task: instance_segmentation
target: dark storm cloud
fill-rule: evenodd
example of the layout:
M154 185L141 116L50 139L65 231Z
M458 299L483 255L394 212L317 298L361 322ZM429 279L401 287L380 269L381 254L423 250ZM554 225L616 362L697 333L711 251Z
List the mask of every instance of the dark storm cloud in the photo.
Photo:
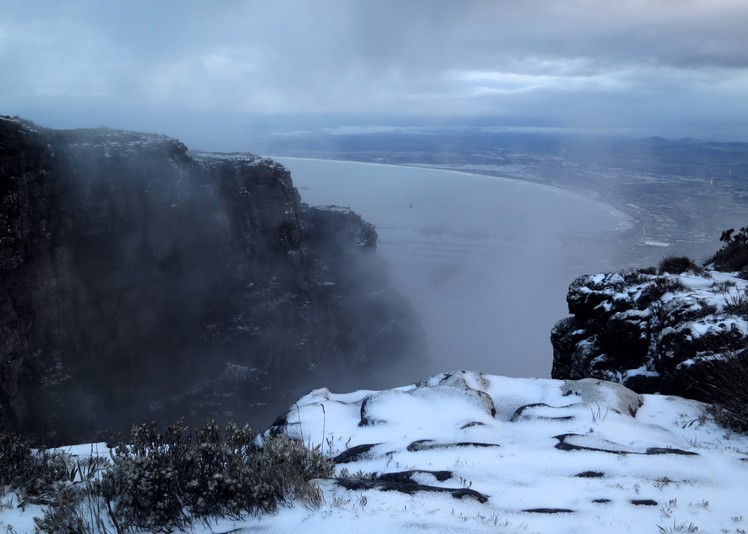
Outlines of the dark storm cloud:
M741 0L573 0L562 2L547 0L504 1L496 0L388 0L244 1L204 2L200 1L124 2L8 0L0 14L0 96L10 112L23 113L72 101L117 108L259 113L402 112L436 115L509 114L560 119L572 125L629 127L638 121L682 120L745 123L747 111L743 96L748 88L748 3Z

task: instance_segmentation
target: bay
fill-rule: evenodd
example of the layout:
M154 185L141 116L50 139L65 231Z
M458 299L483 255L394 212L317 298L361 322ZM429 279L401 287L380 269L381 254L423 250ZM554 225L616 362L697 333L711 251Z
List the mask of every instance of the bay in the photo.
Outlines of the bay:
M390 165L280 157L274 158L289 169L303 201L311 205L334 205L351 208L377 227L379 253L387 262L393 286L410 299L420 317L427 336L430 360L420 368L408 371L412 376L393 378L393 384L451 370L469 369L511 376L551 376L552 352L549 337L553 324L568 314L565 299L567 287L577 275L621 268L616 263L619 249L631 240L632 220L606 204L560 189L517 180L434 169Z

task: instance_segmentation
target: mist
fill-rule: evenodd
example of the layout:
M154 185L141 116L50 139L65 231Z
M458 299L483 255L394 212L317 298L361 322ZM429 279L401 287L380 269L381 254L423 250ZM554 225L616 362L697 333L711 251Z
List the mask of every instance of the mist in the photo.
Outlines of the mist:
M216 5L195 0L112 4L85 0L64 2L8 0L0 14L0 114L20 116L50 128L114 128L165 134L184 142L191 151L248 152L262 155L424 166L476 174L435 174L419 170L365 165L343 167L286 159L303 203L348 206L374 225L379 236L377 261L385 263L391 284L419 316L428 342L428 357L370 365L371 373L347 373L346 366L319 369L288 387L297 389L326 386L342 388L395 386L438 372L464 367L514 376L548 376L551 368L550 327L566 314L565 295L568 284L580 274L654 264L665 255L687 254L701 260L714 250L721 229L745 225L746 146L726 143L748 141L748 36L748 4L739 0L691 0L679 3L626 0L622 2L533 0L521 3L489 0L351 2L344 0L282 1L232 0ZM283 334L264 344L282 353ZM196 299L208 290L195 283Z
M393 286L411 301L425 328L428 356L408 379L417 380L430 374L462 368L482 370L511 376L549 376L552 358L549 336L554 322L566 315L565 288L581 273L615 269L616 250L634 240L631 219L609 207L560 190L512 180L435 170L315 160L279 158L293 173L302 196L308 203L349 205L378 227L378 254L386 260ZM405 377L393 375L387 378L393 385Z

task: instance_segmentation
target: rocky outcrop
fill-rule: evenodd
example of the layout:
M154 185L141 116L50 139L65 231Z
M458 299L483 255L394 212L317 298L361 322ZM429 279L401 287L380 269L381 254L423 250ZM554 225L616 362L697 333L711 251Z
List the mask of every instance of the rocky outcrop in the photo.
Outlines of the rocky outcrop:
M267 403L272 395L267 388L336 367L359 371L418 353L421 336L406 302L390 288L375 253L376 231L350 210L313 208L302 204L287 170L273 161L246 154L190 154L184 144L168 137L104 129L63 131L45 129L17 118L0 118L0 410L5 423L28 432L57 432L61 439L89 438L101 426L126 427L133 421L177 416L231 416L236 406Z
M505 532L572 532L584 534L651 531L654 524L673 525L672 531L696 530L682 520L710 532L734 531L746 509L744 495L748 470L748 436L722 428L705 416L703 403L671 396L637 394L618 384L592 379L577 381L517 378L462 371L437 375L419 383L383 391L360 390L341 394L320 388L298 399L255 444L262 447L268 434L284 434L329 458L336 466L320 468L319 458L299 454L300 449L282 440L271 444L255 469L262 472L275 459L278 481L298 480L297 466L322 476L313 481L314 507L307 501L294 504L295 492L271 513L203 517L203 528L193 508L178 506L177 510L195 531L292 533L299 532ZM16 532L33 532L33 517L46 513L41 500L7 491L0 514L3 525ZM83 444L64 448L72 465L97 466L113 452L102 444ZM206 427L208 435L202 456L214 461L220 439L216 427ZM211 496L212 504L234 494L231 480L224 477L215 484L224 491ZM165 440L192 443L187 434L177 429ZM139 438L143 452L150 447L147 429ZM226 432L223 443L236 442L237 432ZM258 456L251 450L243 452L250 462ZM164 452L158 441L155 445L163 458ZM208 471L220 470L215 464Z
M704 473L714 473L718 453L730 465L733 488L741 488L745 480L741 451L734 446L747 441L744 435L724 438L740 440L720 452L700 445L697 435L714 438L725 434L723 430L703 416L704 404L671 396L638 394L619 384L596 379L564 380L510 378L467 371L435 375L419 383L388 390L334 393L326 389L314 390L294 403L259 440L278 433L318 448L337 465L334 477L318 481L326 502L321 513L336 513L350 501L351 515L364 511L369 522L377 510L404 523L391 531L406 531L425 515L427 525L435 526L434 516L443 510L448 525L456 517L489 517L495 512L517 525L539 531L559 531L558 524L541 523L545 514L570 514L572 531L595 532L610 527L610 515L603 512L609 504L625 511L624 530L651 506L660 506L675 498L682 502L693 488L679 481L694 481L700 492L723 491L718 483L705 482ZM475 532L496 529L496 521L478 527ZM601 519L599 527L585 527L591 518Z
M704 387L709 373L728 359L745 357L748 338L748 282L731 274L714 271L687 272L680 274L656 274L651 270L581 276L570 285L567 300L571 316L558 322L550 333L554 353L552 377L565 379L598 378L618 382L640 393L660 392L713 401Z

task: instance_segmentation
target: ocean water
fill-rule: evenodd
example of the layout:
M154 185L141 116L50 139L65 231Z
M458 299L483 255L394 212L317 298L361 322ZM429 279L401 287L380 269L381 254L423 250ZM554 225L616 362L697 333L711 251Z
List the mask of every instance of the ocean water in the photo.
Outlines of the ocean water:
M468 369L512 376L550 377L553 352L548 338L554 322L568 315L565 299L567 287L578 275L622 268L616 264L620 249L632 243L632 222L626 215L605 204L563 190L522 181L424 168L293 158L275 158L288 168L304 202L313 205L333 205L350 207L376 226L379 237L378 252L387 261L392 284L411 301L420 317L428 339L429 361L406 379L417 380L439 372Z

